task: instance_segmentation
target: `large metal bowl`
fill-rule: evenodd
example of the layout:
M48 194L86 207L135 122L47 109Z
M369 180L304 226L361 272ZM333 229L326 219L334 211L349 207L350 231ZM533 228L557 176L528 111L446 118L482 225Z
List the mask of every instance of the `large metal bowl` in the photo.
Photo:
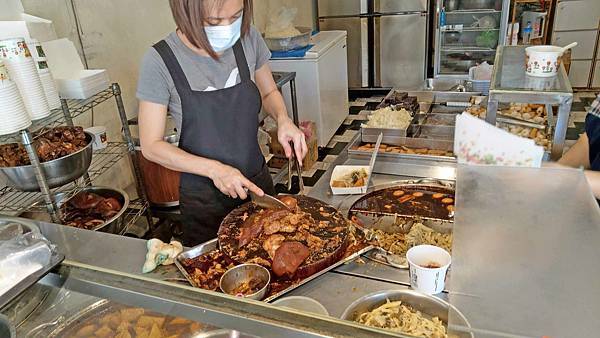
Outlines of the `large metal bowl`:
M46 162L41 163L49 188L54 188L59 187L74 181L81 177L88 169L91 163L93 150L92 151L93 137L91 133L85 132L87 144L84 148L76 152L61 158ZM10 186L22 191L40 191L37 181L33 164L15 167L0 167L0 173L6 177Z
M92 231L98 231L116 234L120 234L124 229L125 223L125 213L129 206L130 200L128 194L124 191L120 189L104 187L86 187L80 191L94 193L106 198L112 197L118 200L122 206L121 210L114 216L109 219L104 223L93 228ZM53 222L50 216L47 212L33 211L28 211L19 215L20 217L47 222ZM56 203L59 208L72 197L70 194L64 193L58 193L54 195L54 197ZM43 201L32 205L37 209L42 206Z
M452 312L453 327L470 328L470 325L465 317L458 310L448 303L438 298L420 293L415 291L406 289L407 290L391 290L375 292L364 296L358 299L348 306L342 314L341 319L345 320L354 321L363 313L370 311L386 303L387 300L394 301L399 301L419 311L425 315L433 317L438 317L446 325L448 325L449 312ZM472 337L471 333L458 333L458 337Z
M307 27L296 27L302 34L290 37L282 38L273 38L263 37L268 47L272 51L283 52L303 48L309 45L312 29Z

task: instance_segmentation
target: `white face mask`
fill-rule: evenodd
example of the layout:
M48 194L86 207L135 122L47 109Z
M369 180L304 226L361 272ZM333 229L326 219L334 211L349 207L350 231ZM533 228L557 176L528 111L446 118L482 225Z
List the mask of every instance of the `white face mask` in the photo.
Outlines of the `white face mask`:
M215 52L221 52L227 49L232 47L240 37L241 33L242 20L243 16L240 16L239 18L229 25L221 26L205 26L204 29L209 42Z

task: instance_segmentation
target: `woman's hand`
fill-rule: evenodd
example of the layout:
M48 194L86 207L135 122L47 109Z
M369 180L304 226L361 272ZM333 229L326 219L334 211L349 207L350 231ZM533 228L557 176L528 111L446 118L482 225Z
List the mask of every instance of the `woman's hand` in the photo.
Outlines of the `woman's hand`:
M209 174L209 178L213 181L214 185L224 194L229 196L232 198L239 198L243 200L248 197L246 189L255 193L260 196L264 196L264 192L257 186L245 177L242 174L239 170L230 166L218 162L212 169Z
M292 154L292 149L289 142L293 142L294 146L293 150L301 165L303 159L307 153L307 147L304 133L297 127L289 117L283 115L278 121L278 140L283 147L285 152L286 157L291 158Z

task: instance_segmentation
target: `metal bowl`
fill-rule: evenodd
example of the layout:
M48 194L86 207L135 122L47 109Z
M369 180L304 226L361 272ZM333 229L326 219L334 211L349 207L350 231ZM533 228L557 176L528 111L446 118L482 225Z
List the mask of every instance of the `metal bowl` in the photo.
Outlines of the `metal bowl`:
M438 298L420 293L415 291L406 289L407 290L392 290L375 292L364 296L356 300L346 308L341 317L342 320L356 321L357 317L364 313L372 310L386 303L387 300L394 301L399 301L428 316L437 317L446 325L448 325L449 312L452 312L453 326L457 326L463 328L470 328L470 325L462 313L448 303ZM459 335L459 337L471 337L473 336L469 333Z
M257 300L262 300L266 295L270 281L270 274L269 270L262 266L257 264L240 264L226 271L221 277L219 285L222 291L227 294L234 295L233 290L242 284L253 278L258 278L263 285L260 290L254 293L246 295L242 295L242 297Z
M11 324L7 317L1 314L0 315L0 337L7 338L16 338L16 331L14 325Z
M81 192L91 192L106 198L112 197L118 200L122 206L121 210L114 216L109 219L103 224L97 226L91 229L93 231L100 231L115 234L119 234L124 230L125 222L125 213L129 206L130 200L128 194L124 191L120 189L104 187L86 187L81 190ZM46 212L32 211L28 211L18 215L21 217L27 218L39 221L52 222L50 215ZM58 193L53 196L56 204L59 208L71 198L70 194L64 193ZM42 207L43 202L38 202L31 207L38 207L36 208Z
M461 0L460 3L460 8L463 9L494 9L495 7L495 0Z
M309 45L312 29L307 27L296 27L302 34L290 37L282 38L273 38L263 37L268 47L272 51L279 51L283 52L303 48Z
M85 132L87 144L84 148L76 152L55 160L41 163L49 188L54 188L62 186L76 180L86 173L91 163L93 150L92 151L93 137L91 133ZM10 186L22 191L40 191L37 181L33 164L15 167L1 167L0 171L7 179Z

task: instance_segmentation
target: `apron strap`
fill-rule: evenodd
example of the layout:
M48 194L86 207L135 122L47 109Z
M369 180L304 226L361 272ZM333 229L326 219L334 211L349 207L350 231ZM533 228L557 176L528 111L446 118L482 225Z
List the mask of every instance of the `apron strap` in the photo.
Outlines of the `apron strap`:
M178 92L181 95L185 93L191 93L192 91L186 76L172 50L168 44L165 40L161 40L152 47L158 52L166 66L172 78Z
M234 44L233 49L238 69L240 76L241 82L251 81L251 78L248 64L243 47L241 43L241 39L237 39L239 40Z

